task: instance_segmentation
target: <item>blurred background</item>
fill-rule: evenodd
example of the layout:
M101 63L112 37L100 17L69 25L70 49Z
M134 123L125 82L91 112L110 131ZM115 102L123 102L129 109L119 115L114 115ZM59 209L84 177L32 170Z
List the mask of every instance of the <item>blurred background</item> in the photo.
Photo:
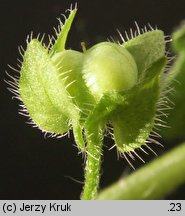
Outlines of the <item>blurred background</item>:
M0 199L79 199L82 188L84 162L75 145L72 135L71 133L71 138L54 139L50 138L45 139L41 132L31 127L25 123L26 119L18 114L18 101L12 99L12 95L6 88L7 86L3 80L8 77L5 74L6 69L10 74L15 74L7 65L9 64L16 68L17 60L20 56L18 50L19 45L25 46L26 37L32 30L36 35L39 33L54 34L53 27L57 27L58 22L56 18L61 16L70 5L72 3L78 2L78 12L67 42L67 47L72 49L81 50L80 42L85 41L87 49L98 42L104 41L111 36L118 36L116 30L117 28L122 32L131 28L135 28L134 21L141 27L148 23L161 29L168 35L176 28L185 17L185 1L181 0L142 0L138 1L130 0L95 0L91 1L85 0L74 1L54 0L18 0L14 1L6 0L0 0ZM118 160L116 150L108 150L113 144L111 140L106 137L105 142L102 173L100 188L104 188L124 175L132 172L132 170L124 159ZM179 140L175 142L167 142L163 139L164 149L154 145L154 150L160 155L172 148ZM176 192L163 199L185 199L185 186L181 186ZM142 158L147 162L154 158L151 152L151 156L143 155ZM133 163L136 168L143 165L138 161Z

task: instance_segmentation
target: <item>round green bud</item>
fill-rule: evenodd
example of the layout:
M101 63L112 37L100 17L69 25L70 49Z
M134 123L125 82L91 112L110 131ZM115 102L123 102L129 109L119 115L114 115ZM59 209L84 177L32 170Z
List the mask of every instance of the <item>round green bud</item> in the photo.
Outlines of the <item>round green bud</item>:
M104 42L96 45L91 48L84 53L83 71L83 76L86 82L86 84L94 96L99 99L104 93L110 91L114 90L119 91L128 90L136 84L137 80L138 72L136 63L132 56L125 48L120 45L114 43L108 42Z

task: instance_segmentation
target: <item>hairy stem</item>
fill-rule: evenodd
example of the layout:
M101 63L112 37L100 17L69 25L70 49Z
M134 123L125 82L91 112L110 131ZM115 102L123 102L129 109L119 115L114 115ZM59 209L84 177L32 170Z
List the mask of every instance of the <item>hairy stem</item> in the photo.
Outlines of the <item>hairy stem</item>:
M86 163L85 172L85 183L82 194L81 199L86 200L92 200L96 197L99 184L100 176L101 157L102 149L102 142L100 134L97 133L99 132L91 134L90 139L88 139L87 159Z
M98 199L105 200L109 199L114 200L121 200L148 199L160 199L162 198L174 190L179 186L185 182L185 143L184 143L173 150L169 152L140 169L129 176L120 180L98 194Z

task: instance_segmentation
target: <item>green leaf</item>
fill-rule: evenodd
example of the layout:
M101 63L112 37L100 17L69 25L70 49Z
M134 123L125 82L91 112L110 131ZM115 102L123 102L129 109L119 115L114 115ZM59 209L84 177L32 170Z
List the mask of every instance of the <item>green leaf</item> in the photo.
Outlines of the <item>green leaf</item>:
M150 163L146 165L134 172L130 175L121 177L119 180L101 191L96 199L107 200L156 200L163 199L173 192L182 185L185 184L185 142L165 154L159 157Z
M54 45L53 46L50 51L51 55L52 55L59 52L63 51L65 48L65 46L68 34L70 29L75 16L77 11L77 8L72 9L74 10L70 10L70 14L68 18L69 19L66 19L64 24L65 25L61 26L61 31L58 33L57 38Z
M185 137L185 26L181 26L183 27L179 29L173 35L173 46L174 50L178 53L178 56L176 61L174 65L169 72L169 80L167 80L170 85L171 83L171 88L174 88L173 94L169 94L168 99L174 103L175 104L170 106L174 109L168 110L168 112L169 116L167 120L167 122L170 127L170 128L165 129L165 127L162 131L162 135L167 139L174 139L178 137Z
M185 50L185 26L184 24L178 29L176 29L178 30L174 32L172 36L173 40L172 39L173 43L173 45L172 43L174 49L176 53L184 52Z

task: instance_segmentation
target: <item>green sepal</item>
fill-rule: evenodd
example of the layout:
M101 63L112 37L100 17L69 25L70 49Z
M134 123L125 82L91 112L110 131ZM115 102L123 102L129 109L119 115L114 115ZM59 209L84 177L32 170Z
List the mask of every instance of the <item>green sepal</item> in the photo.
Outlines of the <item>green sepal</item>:
M69 16L65 21L64 25L59 27L61 27L61 30L59 34L58 32L57 38L53 46L50 51L51 56L52 55L59 52L63 51L65 48L65 46L68 34L70 29L75 16L77 11L77 8L72 9L74 10L68 10L70 11L70 15Z
M147 81L124 93L122 93L122 97L125 99L123 104L121 105L112 113L111 118L114 129L114 136L116 145L119 151L123 153L133 151L138 148L145 144L145 142L148 138L151 131L154 125L154 120L156 112L156 105L158 101L160 92L159 81L159 75L164 68L166 62L166 58L162 58L151 66L146 72L146 73L151 75L149 79L148 75Z
M61 94L61 88L65 93L65 89L59 81L57 75L57 71L54 65L52 64L47 52L38 40L34 39L28 45L24 55L24 59L20 73L21 75L19 83L19 90L20 96L24 103L28 111L30 116L33 120L41 129L51 133L62 134L69 130L69 121L68 116L66 111L68 105ZM56 94L61 96L56 97Z
M88 117L85 124L85 128L92 128L96 127L97 124L101 125L101 128L104 129L106 123L110 120L110 116L112 112L116 110L116 109L119 105L124 103L124 98L118 92L114 91L106 93L105 93L98 103L92 111Z
M69 131L71 125L74 123L75 131L79 131L77 127L80 127L79 122L80 115L79 112L72 102L70 96L66 90L63 81L59 77L57 69L51 60L48 52L37 39L33 39L28 45L24 55L24 60L22 66L20 79L19 84L19 90L20 96L30 116L37 126L43 130L47 132L54 133L58 135L63 134ZM76 133L77 140L81 140L81 134ZM79 144L79 147L84 149L84 144L76 142Z
M139 76L138 81L139 82L143 81L147 75L147 69L155 62L165 56L165 45L164 34L162 31L158 30L153 30L155 31L150 31L140 35L130 40L123 44L123 45L131 54L133 58L134 58L137 65L138 71Z

